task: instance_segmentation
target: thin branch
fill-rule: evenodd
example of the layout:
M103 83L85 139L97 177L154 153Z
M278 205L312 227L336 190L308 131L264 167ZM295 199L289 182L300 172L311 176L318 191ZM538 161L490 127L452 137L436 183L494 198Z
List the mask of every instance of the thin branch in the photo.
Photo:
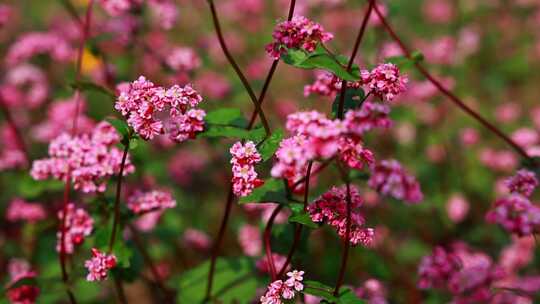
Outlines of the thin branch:
M351 218L352 206L350 190L350 183L347 179L346 183L346 187L347 191L346 196L347 209L346 228L346 234L343 243L344 248L342 257L340 270L338 276L334 292L334 296L338 296L339 292L344 280L344 276L346 271L348 259L348 255L350 247Z
M276 269L272 254L271 245L271 232L275 219L283 207L280 203L274 210L271 215L269 219L265 228L264 234L265 252L266 250L267 261L269 268L272 280L272 281L276 281L277 277Z
M120 170L118 175L118 179L117 183L115 200L114 207L114 214L112 230L111 235L109 242L109 246L108 250L110 254L113 250L116 239L120 216L120 204L123 174L129 149L129 143L125 143L124 149L120 166Z
M440 92L446 96L457 106L476 120L486 128L510 145L515 151L530 161L534 162L534 159L529 156L525 150L494 125L481 116L481 115L468 106L458 97L442 85L442 83L436 79L433 75L431 75L421 63L415 61L415 65L419 72L435 86ZM375 4L374 6L374 10L387 32L400 47L407 58L412 59L412 54L409 49L399 37Z

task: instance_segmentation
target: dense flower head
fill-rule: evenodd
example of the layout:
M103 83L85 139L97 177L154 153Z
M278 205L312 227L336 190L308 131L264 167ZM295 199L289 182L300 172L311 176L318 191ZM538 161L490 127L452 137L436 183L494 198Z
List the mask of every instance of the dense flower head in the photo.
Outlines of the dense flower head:
M73 58L74 51L66 40L61 36L51 32L52 33L31 32L20 36L16 42L12 45L11 45L5 58L6 63L11 66L21 63L38 54L47 54L56 61L65 62Z
M342 80L335 75L327 71L320 71L316 73L316 79L313 84L304 86L304 96L307 97L313 94L324 96L334 96L339 92L341 88ZM347 82L347 88L359 88L362 83L360 82Z
M389 116L390 108L387 104L376 103L369 101L365 101L360 109L350 110L345 114L345 124L348 131L359 136L363 135L366 132L376 128L381 128L386 129L392 127L393 123Z
M45 102L49 92L47 77L41 69L33 65L26 63L24 63L10 69L8 71L3 84L0 88L0 95L6 104L12 107L17 107L34 109L41 105Z
M437 246L434 249L431 255L424 256L419 265L418 274L419 278L418 283L418 287L422 289L435 288L443 288L447 283L450 276L454 273L459 270L461 266L461 262L457 256L452 252L447 251L443 247Z
M165 133L166 122L157 116L168 109L171 122L170 131L169 135L172 140L180 142L194 137L196 133L203 130L203 119L205 115L205 111L198 109L188 109L196 106L202 101L202 97L189 84L182 87L174 85L167 89L154 84L142 76L128 85L121 87L119 95L115 104L115 109L121 112L127 119L128 124L145 140L153 139L157 135Z
M293 271L287 273L288 279L284 281L282 280L277 280L271 283L268 287L265 295L260 298L260 304L281 304L284 302L281 300L290 300L294 298L297 292L304 290L303 279L304 271L293 270Z
M382 282L376 279L371 278L365 281L360 287L355 290L355 293L359 298L367 300L367 303L372 304L387 304L388 302L386 299L387 293L386 289Z
M262 251L262 246L261 233L258 227L252 225L246 224L239 229L238 234L238 241L245 255L250 256L258 256Z
M24 221L35 222L46 218L46 213L44 208L38 203L28 202L20 198L15 198L10 203L6 213L6 219L13 222L16 221Z
M92 248L92 258L85 261L85 266L88 270L88 274L86 278L87 281L102 281L106 279L108 275L108 271L116 266L117 258L112 254L107 254L102 252L95 248Z
M532 194L539 183L535 173L531 171L525 169L521 169L514 176L507 179L506 183L511 193L518 193L528 197Z
M174 26L178 19L179 13L178 6L174 0L148 0L148 6L152 14L153 20L160 27L165 30L170 30Z
M35 303L37 298L40 294L40 290L37 286L25 284L21 284L15 287L15 284L24 279L34 279L38 274L32 269L30 264L26 260L20 259L11 259L8 265L9 281L6 287L6 296L10 303L17 304L31 304Z
M501 225L503 228L511 233L515 233L521 236L526 235L540 231L540 208L529 201L529 199L519 194L511 194L511 195L498 199L490 211L486 215L486 220L491 223L495 223Z
M366 165L371 166L375 162L374 153L370 150L364 147L363 143L360 137L356 136L344 136L339 139L339 159L349 167L360 170Z
M290 187L297 181L301 179L306 173L310 158L308 156L307 151L308 147L306 143L306 136L298 135L280 141L280 145L275 154L277 160L271 170L271 175L276 178L283 178L287 180Z
M176 202L171 193L167 191L157 190L146 192L138 191L129 197L127 203L128 208L137 214L140 214L158 210L162 210L176 207Z
M361 80L367 87L370 93L386 101L392 101L401 93L405 92L408 79L406 75L401 75L397 66L390 63L386 63L378 66L371 71L365 70L361 71Z
M409 203L420 203L423 199L423 195L421 191L420 186L415 177L406 172L405 170L397 160L389 159L391 160L384 160L375 165L372 170L372 174L368 182L368 185L379 192L386 195L390 195L396 199L403 200Z
M324 222L336 229L338 234L342 238L346 238L347 234L347 186L333 187L308 206L308 212L313 222L320 223ZM360 211L360 207L364 204L358 190L355 186L350 186L351 218L349 240L352 245L356 245L361 244L365 246L370 245L373 240L374 234L374 229L364 227L365 223L365 219Z
M34 161L30 173L33 178L37 180L44 180L48 178L52 178L64 181L70 176L75 189L80 190L86 193L103 192L106 190L106 182L109 177L117 175L120 171L122 156L122 151L114 146L120 141L120 136L112 126L106 122L100 122L91 133L87 133L75 136L71 136L65 133L59 136L50 143L49 148L49 158ZM125 165L124 172L125 176L135 170L128 157Z
M310 20L303 16L295 15L291 21L284 21L277 24L273 32L273 42L266 46L266 51L272 58L277 59L289 49L302 49L308 52L313 52L318 44L326 42L333 38L333 34L325 31L323 27L319 24Z
M64 243L64 252L68 254L73 254L75 246L81 245L86 237L92 233L94 222L92 218L84 209L75 207L74 203L70 203L67 207L66 217L64 220L64 213L62 209L58 213L58 220L65 222ZM61 253L62 247L61 245L62 241L62 232L60 229L57 233L57 239L56 250Z
M248 141L244 144L237 142L229 149L232 156L231 160L233 177L232 176L233 190L234 194L238 196L248 196L253 190L253 189L262 185L263 181L259 179L256 171L254 165L262 161L261 156L257 150L256 146L252 141Z

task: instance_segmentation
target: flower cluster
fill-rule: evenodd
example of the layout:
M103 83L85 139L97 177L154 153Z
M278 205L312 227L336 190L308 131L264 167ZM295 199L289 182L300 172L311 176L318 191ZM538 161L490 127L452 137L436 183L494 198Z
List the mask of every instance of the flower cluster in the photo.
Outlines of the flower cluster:
M334 96L339 92L341 88L342 80L335 75L329 72L325 71L321 71L316 73L316 79L313 84L304 86L304 96L307 97L313 94L324 96ZM350 88L356 89L360 87L362 83L360 82L347 82L347 87Z
M534 172L529 171L525 169L520 169L516 175L507 179L506 183L511 193L518 193L528 197L533 193L535 188L537 187L539 183Z
M21 148L15 132L7 123L5 123L0 125L0 143L2 147L0 147L0 171L11 169L24 167L27 163L27 159L24 152Z
M383 194L392 196L397 199L404 200L409 203L420 203L423 199L423 195L421 191L420 186L415 177L406 172L398 161L392 159L390 160L384 160L375 165L372 171L372 174L367 184L372 188Z
M142 2L139 0L136 1L132 0L100 0L100 3L105 11L112 16L118 16L123 14L128 11L132 8L132 3L138 2Z
M44 103L49 93L47 78L44 72L39 68L30 64L21 64L9 70L6 76L5 83L0 88L0 94L6 104L10 106L34 109L38 107Z
M6 215L6 220L13 222L21 220L23 221L36 222L42 220L46 218L46 213L43 207L38 203L33 203L27 202L20 198L14 198L11 202L7 210Z
M275 154L277 160L271 170L271 175L276 178L285 178L288 182L289 186L292 186L295 182L299 180L306 174L308 163L310 160L307 153L308 147L305 136L298 135L282 140L278 149Z
M188 47L174 47L171 51L167 57L166 56L166 61L169 67L176 71L180 71L189 72L193 71L201 65L201 59L193 49Z
M408 79L405 75L401 75L397 66L390 63L382 64L371 71L363 70L361 72L361 82L366 85L370 93L386 101L392 101L397 96L405 91Z
M452 252L448 252L443 248L437 245L434 249L431 255L424 256L419 264L418 273L419 278L418 287L422 289L435 288L443 288L448 281L451 275L459 270L461 266L461 263L458 257Z
M8 267L8 271L10 279L6 287L6 296L10 303L19 304L30 304L35 303L40 291L40 289L36 286L25 284L18 284L21 280L28 279L32 279L36 277L37 273L31 269L30 265L27 261L20 259L13 259L9 261ZM15 287L16 284L20 286Z
M355 289L355 293L359 298L367 300L367 303L372 304L387 304L388 302L386 299L387 295L387 291L385 287L381 281L372 278L365 281L359 288Z
M273 42L266 46L266 51L272 58L277 59L289 49L302 49L308 52L313 52L318 44L326 42L333 38L333 34L325 31L321 25L308 19L303 16L294 16L291 21L284 21L277 24L273 32Z
M87 281L102 281L106 279L108 275L108 271L116 266L117 258L112 254L107 254L102 252L95 248L92 248L92 258L85 261L85 266L88 270L88 274L86 278Z
M324 222L335 228L339 236L344 239L347 237L347 195L347 186L333 187L308 206L308 211L312 221L318 223ZM374 235L374 228L364 228L365 220L360 211L363 201L356 186L350 186L350 198L351 218L349 240L352 245L356 245L361 244L367 247L373 241Z
M93 229L94 221L90 215L82 208L76 208L74 204L70 203L67 207L66 217L64 220L64 213L62 209L58 213L58 219L65 222L64 230L65 228L64 237L64 252L68 254L73 254L75 246L82 244L85 238L90 235ZM61 230L57 232L57 241L56 250L61 253L62 247L61 245L62 241L62 232Z
M288 279L284 281L280 280L275 281L269 285L266 294L260 298L260 304L283 304L282 299L289 300L293 299L296 293L303 290L304 286L302 282L303 280L304 271L299 271L295 270L287 273Z
M128 198L127 205L130 210L137 214L141 214L158 210L162 210L176 207L176 202L171 193L167 191L153 190L155 191L144 192L138 191Z
M49 146L49 158L34 161L30 173L33 178L37 180L43 180L51 177L64 181L70 176L75 189L79 189L85 193L104 192L106 189L106 182L108 178L119 173L122 159L122 151L114 146L120 141L120 136L112 126L106 122L100 122L91 133L87 133L75 136L71 136L64 133L52 141ZM124 172L125 176L135 170L128 157L125 165Z
M237 142L229 149L232 156L231 160L233 177L232 176L233 190L234 194L238 196L248 196L253 190L253 189L262 185L263 181L257 177L257 173L255 170L254 165L262 161L261 156L257 150L256 146L252 141L248 141L244 144Z
M262 246L261 233L258 227L251 225L243 225L238 232L238 241L241 247L244 254L248 256L258 256L262 251Z
M65 62L73 58L74 51L66 40L58 34L52 33L31 32L21 36L9 49L5 59L8 65L12 66L25 61L38 54L48 54L53 59L61 62Z
M174 85L167 89L153 84L141 75L139 78L131 83L120 88L120 94L115 104L115 109L121 112L127 119L128 124L145 140L153 139L157 135L165 133L165 122L158 117L159 113L169 109L170 122L170 128L169 135L172 140L180 142L190 138L194 138L196 133L203 131L204 125L203 119L206 113L202 110L194 108L202 101L202 97L189 84L183 87Z
M500 225L509 232L517 234L521 236L540 231L540 207L533 204L525 197L519 194L511 194L511 195L498 199L491 210L486 215L486 220L491 223L496 223Z
M346 128L351 132L357 135L361 135L370 130L377 128L387 129L393 126L393 121L389 118L390 108L388 105L384 104L365 101L360 109L353 111L348 111L345 115Z

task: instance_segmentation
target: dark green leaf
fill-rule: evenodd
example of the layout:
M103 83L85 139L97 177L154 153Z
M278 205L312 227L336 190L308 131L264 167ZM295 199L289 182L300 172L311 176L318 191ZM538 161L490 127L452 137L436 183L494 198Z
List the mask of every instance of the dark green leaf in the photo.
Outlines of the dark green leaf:
M129 127L125 121L117 118L111 117L107 117L105 120L113 126L122 137L124 139L128 138L129 136Z
M278 129L273 132L271 136L264 141L258 148L259 153L260 153L263 160L264 161L270 160L278 148L281 141L283 139L284 133L282 129Z
M246 139L252 140L256 138L260 138L260 133L264 134L264 130L256 129L249 131L245 129L231 126L223 126L211 125L207 126L206 130L198 135L199 137L216 138L223 137L227 138Z
M349 288L345 288L344 290L340 292L337 303L340 304L363 304L366 302L365 301L357 297L355 293L350 289Z
M326 50L319 48L315 52L307 54L304 51L300 50L289 49L287 53L282 56L284 62L299 68L306 69L324 69L334 74L340 78L350 81L355 81L359 80L359 72L358 67L354 67L350 72L346 70L347 61L349 61L342 56L336 56L329 54Z
M250 303L255 296L259 286L257 278L255 274L253 262L247 258L243 257L239 258L219 258L216 263L214 278L213 295L216 299L216 303ZM179 293L177 299L178 303L188 303L197 304L202 303L205 297L209 267L209 262L207 261L193 269L183 273L179 281Z
M292 223L298 223L303 225L307 227L315 229L319 227L316 223L312 221L310 215L302 210L302 211L298 213L294 213L289 217L288 221Z
M351 109L357 108L362 100L364 99L365 95L364 91L360 88L358 89L347 89L345 93L344 106L344 113ZM338 107L339 109L340 94L338 94L335 98L335 99L332 105L332 112L335 118L336 116L337 118Z
M239 203L248 203L253 202L257 203L262 202L266 202L287 203L288 201L286 194L285 186L281 180L271 178L264 181L266 182L261 186L255 189L252 194L246 197L240 198Z
M236 108L222 108L214 111L209 111L205 117L205 122L209 125L215 125L232 126L236 127L245 128L248 123L244 116L240 110Z
M304 284L304 288L303 293L312 295L323 298L323 299L333 303L336 303L339 299L333 295L333 288L316 281L305 281Z

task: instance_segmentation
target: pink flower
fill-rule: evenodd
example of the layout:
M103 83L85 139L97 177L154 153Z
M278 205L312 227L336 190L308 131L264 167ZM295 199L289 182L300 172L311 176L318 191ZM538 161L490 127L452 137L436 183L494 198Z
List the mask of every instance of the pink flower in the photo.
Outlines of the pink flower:
M276 178L285 178L288 182L289 186L292 186L295 182L303 177L307 171L307 166L310 159L308 156L307 149L306 137L297 135L297 136L292 137L282 140L278 149L276 152L275 156L277 160L271 170L271 175Z
M209 249L211 245L211 241L207 234L202 231L191 228L189 228L184 231L183 239L185 243L188 247L190 247L195 250L202 251L208 250Z
M65 220L64 245L64 252L71 255L74 251L74 247L83 243L85 238L90 235L93 229L94 220L91 217L83 208L76 208L74 204L70 203L68 206ZM57 231L57 240L56 249L59 253L61 251L62 231ZM58 213L58 218L60 221L64 221L64 214L62 209Z
M302 291L304 287L302 283L303 279L304 271L299 271L295 270L287 273L288 278L284 283L281 279L273 282L268 286L266 294L260 298L260 304L283 304L282 299L290 300L294 298L297 292Z
M33 178L37 180L44 180L51 177L55 179L64 181L70 176L75 189L80 190L86 193L104 192L106 188L106 182L109 177L119 174L122 157L122 151L114 146L120 141L120 136L112 126L106 122L100 122L90 134L82 134L74 137L64 133L52 141L49 146L49 158L34 161L30 173ZM126 163L124 170L125 175L131 173L135 170L128 157Z
M170 139L180 142L194 137L196 133L202 131L204 124L203 119L206 113L202 110L188 108L197 106L203 99L189 84L183 87L175 85L167 89L155 85L143 76L141 76L126 88L122 88L115 104L115 109L121 112L127 119L128 124L145 140L153 139L157 135L165 133L165 128L166 122L158 118L158 114L165 111L168 107L170 119Z
M535 232L538 232L540 227L540 208L532 203L525 197L518 194L512 194L512 195L499 199L495 203L493 207L486 215L486 220L491 223L495 223L501 225L506 230L511 233L515 233L521 236L528 235Z
M537 131L533 129L529 128L520 128L512 133L511 138L519 145L525 148L527 148L533 146L539 142L540 137Z
M201 64L201 60L197 54L192 48L186 47L174 47L170 52L166 59L167 64L176 71L190 72L198 68Z
M46 218L46 213L44 209L40 204L36 203L29 203L24 200L19 198L14 198L11 202L7 210L6 215L6 219L13 222L21 220L23 221L36 222L42 220Z
M12 287L24 279L34 279L38 274L32 270L30 264L26 260L20 259L10 259L8 266L8 271L10 279L6 287L6 296L10 303L17 304L32 304L36 302L36 300L40 293L40 289L36 286L24 284L20 284L16 287Z
M507 179L506 183L511 193L518 193L528 197L532 194L539 183L535 173L531 171L524 169L520 169L516 175Z
M142 2L139 0L135 1L127 0L100 0L100 3L105 11L112 16L118 16L125 13L131 9L132 7L132 2Z
M387 129L393 126L393 123L389 116L390 108L388 105L366 101L359 110L350 110L345 115L345 125L348 131L356 135L361 136L368 131L377 128Z
M399 162L395 160L382 160L379 164L375 165L372 171L372 174L367 184L372 188L383 194L392 196L397 199L404 200L409 203L420 203L423 199L423 195L421 191L420 186L415 177L409 174L404 170Z
M148 0L149 7L155 20L162 29L166 30L170 30L174 25L177 21L179 14L178 7L175 1L167 0Z
M447 202L446 207L447 214L450 220L455 223L458 223L464 220L468 213L470 208L468 202L464 196L460 194L453 194Z
M472 128L464 128L460 133L460 139L461 143L467 146L470 146L475 144L478 143L479 139L480 135L479 137L478 131Z
M458 257L453 252L447 252L443 247L435 247L431 255L425 256L422 259L418 269L419 280L418 283L418 287L422 289L437 288L444 288L450 277L452 275L459 270L461 262Z
M366 70L361 71L361 80L367 87L370 93L386 101L391 101L406 90L406 86L408 79L406 75L401 75L398 67L390 63L386 63L378 66L370 72Z
M134 194L128 198L127 206L132 211L137 214L141 214L158 210L162 210L176 207L176 202L173 197L171 193L167 191L153 190L155 191L144 192L138 191Z
M106 280L108 275L108 271L116 266L117 258L112 254L107 254L102 252L95 248L92 248L92 258L85 261L85 266L88 270L88 274L86 280L91 282L94 281L101 281Z
M234 194L238 196L248 196L253 190L253 189L262 185L263 181L257 178L257 173L254 168L254 165L262 161L261 155L259 154L255 145L252 141L248 141L244 144L237 142L229 149L232 156L231 162L232 166L233 178L232 176L233 190Z
M341 87L342 80L333 74L329 72L325 71L317 71L316 75L316 79L313 84L304 86L304 96L307 97L313 94L324 96L329 96L334 97L340 91ZM362 84L359 82L347 82L347 88L359 88Z
M238 236L238 240L243 251L245 255L250 256L257 256L261 254L262 250L262 246L261 233L258 227L246 224L239 229Z
M325 193L308 206L308 211L313 222L319 223L323 222L335 228L339 236L344 239L347 235L347 191L346 186L340 187L332 187L329 191ZM351 207L351 228L349 238L350 244L355 245L362 244L364 247L370 245L373 240L374 232L373 228L364 228L365 220L359 209L362 205L363 201L356 186L350 186Z
M11 45L5 58L7 64L12 66L25 61L38 54L46 54L50 55L52 59L62 62L65 62L73 58L75 52L64 38L54 33L49 33L31 32L20 36L16 42L12 45Z
M8 105L15 107L20 107L32 109L36 108L44 103L49 93L48 82L45 74L42 70L35 66L30 64L22 64L8 70L8 71L4 85L0 88L1 92L0 93Z
M363 284L363 285L355 290L355 294L362 299L366 299L368 304L384 304L388 303L386 299L386 290L382 282L376 279L367 279Z
M426 1L422 8L424 16L428 19L427 20L433 23L442 23L440 24L449 23L454 17L454 10L452 4L445 0L429 0L431 1Z
M365 166L371 166L375 161L373 152L363 146L363 144L360 138L355 136L351 136L347 137L341 137L339 141L340 144L339 149L339 159L349 167L359 170Z
M330 33L325 31L321 25L310 20L302 16L294 16L291 21L284 21L277 24L272 35L273 37L273 42L267 45L266 48L267 53L274 59L279 59L282 54L286 53L287 49L302 49L305 51L310 53L314 51L318 43L323 43L332 39L333 35Z
M10 169L21 168L25 166L28 161L24 152L21 148L13 129L5 122L4 124L0 125L0 171Z

